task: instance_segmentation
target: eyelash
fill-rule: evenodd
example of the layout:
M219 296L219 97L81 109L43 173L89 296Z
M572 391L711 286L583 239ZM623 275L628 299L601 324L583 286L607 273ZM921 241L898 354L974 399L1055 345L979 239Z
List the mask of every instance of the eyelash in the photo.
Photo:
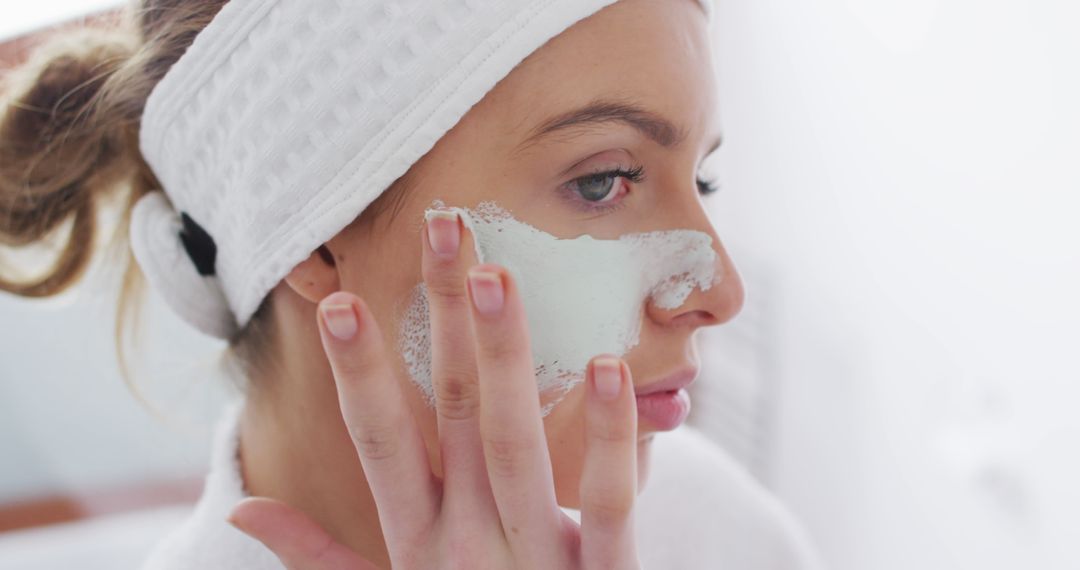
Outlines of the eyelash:
M567 183L568 187L565 191L567 199L571 201L575 207L590 213L606 213L620 209L623 205L624 200L619 200L611 204L599 205L592 201L586 200L580 197L580 193L572 188L575 184L585 182L595 182L609 178L624 178L636 184L646 181L643 165L638 165L628 170L621 167L591 174L577 178ZM714 181L698 178L697 183L700 196L708 196L720 190Z

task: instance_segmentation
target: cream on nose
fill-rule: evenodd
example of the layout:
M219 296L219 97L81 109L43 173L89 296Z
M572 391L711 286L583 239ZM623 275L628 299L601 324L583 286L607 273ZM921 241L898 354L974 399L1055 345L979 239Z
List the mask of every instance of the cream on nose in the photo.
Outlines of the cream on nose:
M664 308L654 303L647 305L646 310L649 317L658 322L665 323L671 326L690 327L716 326L729 322L739 314L744 306L745 292L741 277L721 245L717 243L718 248L716 271L712 287L695 289L688 297L684 303L675 309Z
M650 299L645 307L646 315L655 322L666 326L689 327L715 326L731 321L743 308L745 293L741 277L718 235L705 207L695 194L694 198L675 203L665 212L667 221L677 221L690 231L694 230L707 237L714 262L711 266L712 275L702 275L695 285L688 288L686 295L676 307L659 299Z

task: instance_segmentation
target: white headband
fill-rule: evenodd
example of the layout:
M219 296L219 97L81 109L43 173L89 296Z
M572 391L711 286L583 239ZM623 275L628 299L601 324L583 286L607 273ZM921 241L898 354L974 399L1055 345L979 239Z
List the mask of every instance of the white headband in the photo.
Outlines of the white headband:
M566 28L617 0L230 0L150 93L142 119L139 148L165 191L146 194L133 209L130 231L134 256L151 285L182 318L204 333L226 340L246 324L266 294L298 264L344 228L423 155L523 59ZM712 20L712 0L698 0Z

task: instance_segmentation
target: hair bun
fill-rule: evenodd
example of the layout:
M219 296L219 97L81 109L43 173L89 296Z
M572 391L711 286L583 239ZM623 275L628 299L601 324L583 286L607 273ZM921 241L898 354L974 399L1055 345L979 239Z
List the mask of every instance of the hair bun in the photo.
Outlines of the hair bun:
M84 272L92 256L96 227L95 194L113 190L120 182L125 169L118 168L129 150L122 107L109 103L109 83L135 50L131 35L116 29L85 28L58 30L32 51L26 63L3 76L3 106L0 117L0 244L19 247L42 242L70 218L72 222L67 238L59 244L56 262L44 275L28 281L11 279L11 271L0 265L0 289L36 298L56 294L71 286Z

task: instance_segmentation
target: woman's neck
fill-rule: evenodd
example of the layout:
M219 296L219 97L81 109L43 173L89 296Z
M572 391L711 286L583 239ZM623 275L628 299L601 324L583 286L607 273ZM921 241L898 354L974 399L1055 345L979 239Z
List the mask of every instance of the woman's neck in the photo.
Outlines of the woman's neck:
M293 335L291 340L314 339L314 346L298 346L294 343L279 353L286 364L279 369L283 377L267 378L252 378L239 428L239 461L242 479L248 494L278 499L306 513L335 538L378 565L389 568L389 560L374 501L357 455L341 415L331 370L325 358L299 358L299 355L322 354L317 331L313 336L305 333Z

